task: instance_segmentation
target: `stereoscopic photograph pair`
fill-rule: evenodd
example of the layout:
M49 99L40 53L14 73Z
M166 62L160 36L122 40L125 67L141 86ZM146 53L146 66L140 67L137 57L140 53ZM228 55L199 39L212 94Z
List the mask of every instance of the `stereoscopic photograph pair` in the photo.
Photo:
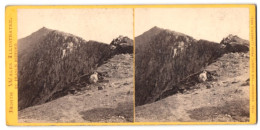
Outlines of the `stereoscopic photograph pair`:
M135 125L142 124L192 124L196 123L209 124L225 124L229 123L240 124L250 124L255 123L256 75L255 65L256 60L255 15L255 5L172 5L168 6L87 6L83 8L75 6L42 6L31 8L33 6L13 6L7 7L6 18L6 29L14 39L8 39L6 44L13 44L8 48L14 48L13 57L9 57L10 63L16 64L11 76L16 77L17 85L14 89L7 87L12 94L7 95L7 100L11 98L15 101L7 104L7 108L14 113L6 113L11 125L42 124L76 123L89 125L117 124Z

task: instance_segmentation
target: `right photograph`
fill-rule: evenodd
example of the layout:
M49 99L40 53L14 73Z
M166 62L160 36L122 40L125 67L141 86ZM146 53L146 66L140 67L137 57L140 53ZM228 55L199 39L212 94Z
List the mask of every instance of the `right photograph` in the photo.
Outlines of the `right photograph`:
M135 122L249 122L250 113L249 80L249 62L250 58L249 51L249 8L135 8L135 106Z

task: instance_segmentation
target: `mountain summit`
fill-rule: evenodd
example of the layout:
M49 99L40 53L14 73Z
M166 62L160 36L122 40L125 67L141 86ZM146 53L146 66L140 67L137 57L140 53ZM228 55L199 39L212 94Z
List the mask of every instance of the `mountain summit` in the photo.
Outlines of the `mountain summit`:
M65 33L60 31L48 29L44 27L39 30L33 33L29 36L22 39L18 40L18 58L19 62L18 71L18 82L19 80L18 89L18 102L19 110L27 107L44 103L58 98L67 94L72 88L76 88L85 87L84 85L80 84L77 85L79 78L85 75L90 75L95 71L97 67L103 64L108 60L115 55L123 53L131 53L130 51L126 52L116 49L111 49L111 45L98 42L94 41L87 41L81 38L68 33ZM121 47L120 45L117 47Z
M205 67L214 62L225 53L236 52L247 52L248 47L244 44L237 44L242 41L246 41L241 39L236 36L231 37L223 40L222 44L217 43L204 40L197 40L187 35L173 31L156 27L154 27L149 30L145 32L141 35L136 37L136 41L135 72L136 81L135 92L136 93L135 102L137 106L146 104L154 102L173 94L183 90L185 87L179 85L179 83L186 79L188 77L197 73L201 72Z

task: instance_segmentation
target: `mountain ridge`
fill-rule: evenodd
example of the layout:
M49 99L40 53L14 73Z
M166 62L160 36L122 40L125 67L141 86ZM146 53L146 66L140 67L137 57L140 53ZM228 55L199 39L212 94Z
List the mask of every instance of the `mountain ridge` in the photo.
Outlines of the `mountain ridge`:
M135 68L136 72L135 78L136 76L136 102L135 102L137 106L145 104L154 102L160 100L160 96L164 94L166 91L171 90L171 94L177 93L180 89L180 87L176 86L181 80L190 75L198 72L202 71L205 67L214 62L225 53L236 52L247 52L249 48L241 44L234 44L237 46L232 46L230 41L224 47L222 44L205 40L197 40L190 36L181 33L177 33L173 31L161 29L157 27L155 27L136 37L136 64Z
M78 78L83 75L88 75L94 72L98 66L102 65L105 61L109 59L115 55L123 53L117 48L111 50L111 45L99 42L93 41L87 41L81 38L71 34L55 30L51 30L46 28L42 28L26 38L30 41L31 46L26 46L27 48L18 48L18 59L19 63L18 68L18 96L19 110L27 107L44 103L48 101L53 100L62 96L71 89L76 82ZM89 82L85 81L85 83L77 87L84 87ZM124 48L119 45L120 49ZM18 40L18 45L21 44ZM131 53L130 51L126 53ZM41 32L45 32L44 34Z

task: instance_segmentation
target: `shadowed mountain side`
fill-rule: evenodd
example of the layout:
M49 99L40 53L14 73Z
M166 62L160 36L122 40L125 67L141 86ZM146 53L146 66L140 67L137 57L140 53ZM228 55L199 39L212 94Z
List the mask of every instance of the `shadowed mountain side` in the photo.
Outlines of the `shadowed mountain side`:
M24 38L18 40L18 61L19 65L18 63L18 68L20 68L22 64L26 61L27 61L28 54L29 55L30 55L34 49L36 44L37 44L43 40L49 32L53 31L53 30L45 28L44 26L43 28L42 28L28 36Z
M76 85L76 81L83 75L88 75L94 72L97 67L101 65L107 60L116 54L120 54L119 53L117 48L113 50L110 47L111 45L98 42L94 41L86 41L79 37L75 36L71 34L50 30L45 32L50 32L44 35L40 35L42 29L27 37L27 41L31 41L32 45L21 49L30 51L23 51L18 48L19 54L19 61L24 61L19 63L19 73L18 80L19 84L18 91L18 96L19 110L27 107L35 105L44 103L51 100L55 99L61 96L59 93L64 93L72 87ZM24 42L20 43L19 43L21 47ZM49 29L44 28L45 31ZM27 56L21 56L25 54Z
M155 102L136 107L135 120L137 122L248 122L250 118L250 88L249 83L250 79L249 70L249 53L228 53L217 59L217 61L207 66L204 70L210 73L211 78L209 78L204 82L197 82L197 73L187 77L175 86L183 86L184 91L175 94L167 95L171 92L164 93L166 97Z
M97 68L96 72L104 74L103 78L96 83L92 84L88 84L79 90L56 99L42 104L33 106L23 109L18 112L18 119L19 123L61 123L98 122L113 122L117 123L122 122L133 122L133 95L134 91L133 86L133 54L119 54L114 56L108 60L103 64ZM69 87L73 88L74 86Z
M183 80L187 77L195 73L199 72L205 67L214 62L218 58L224 54L229 52L229 49L225 48L221 44L204 40L200 40L198 41L189 36L179 33L172 31L167 30L156 27L156 31L149 32L154 29L154 28L144 33L136 38L137 39L141 37L149 37L150 40L143 38L145 40L136 40L136 47L140 47L136 49L135 70L136 74L135 76L136 82L135 93L136 95L135 99L136 106L154 102L160 99L165 92L170 90L172 95L173 94L179 91L179 86L176 86L179 82ZM150 36L141 36L148 34Z

